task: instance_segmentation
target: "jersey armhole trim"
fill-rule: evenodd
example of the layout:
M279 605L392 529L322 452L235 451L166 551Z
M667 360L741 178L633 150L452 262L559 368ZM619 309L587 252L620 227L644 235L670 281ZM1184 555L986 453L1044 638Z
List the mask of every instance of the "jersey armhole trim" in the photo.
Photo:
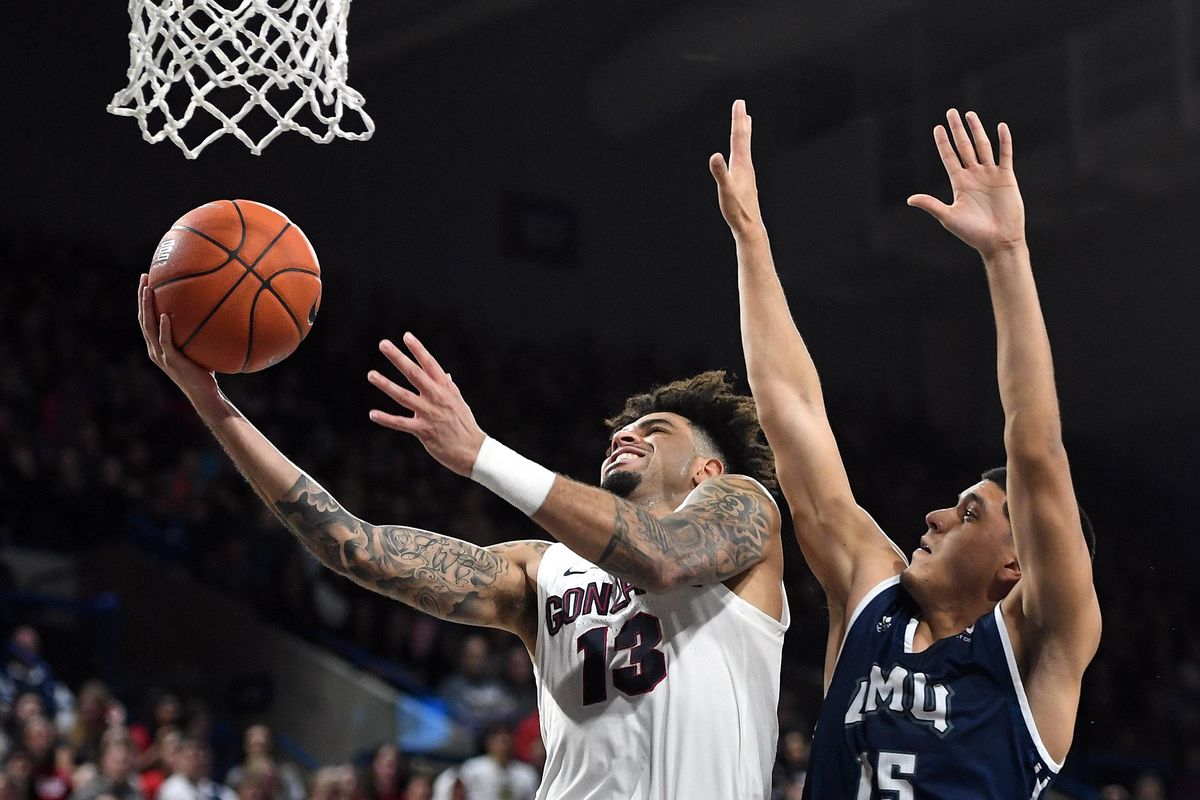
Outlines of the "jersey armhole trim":
M836 672L837 665L840 660L840 656L854 624L870 602L885 590L899 583L901 579L899 573L881 581L870 590L857 605L846 624L832 671Z
M790 609L785 585L781 582L780 586L782 605L781 619L777 619L761 609L732 590L721 581L710 585L719 587L718 592L724 597L735 612L743 615L752 624L762 624L764 632L777 637L782 636L789 629L791 620Z
M913 616L909 621L906 627L903 646L904 653L909 654L913 654L913 649L915 640L915 636L920 620Z
M535 580L537 592L535 613L536 623L535 652L532 654L534 667L537 672L540 686L540 663L544 650L545 625L542 615L546 596L550 593L553 573L553 565L549 574L543 573L549 563L556 562L560 551L572 552L566 546L556 541L543 553L538 565L538 570Z
M997 628L1004 652L1006 661L1024 721L1039 754L1051 770L1057 775L1063 765L1052 757L1045 746L1036 725L1021 678L1001 605L997 604L993 612Z

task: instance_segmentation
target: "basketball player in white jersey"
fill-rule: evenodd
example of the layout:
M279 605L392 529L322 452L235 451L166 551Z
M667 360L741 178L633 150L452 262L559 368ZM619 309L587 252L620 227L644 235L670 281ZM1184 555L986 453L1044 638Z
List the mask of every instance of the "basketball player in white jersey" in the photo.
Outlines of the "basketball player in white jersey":
M782 579L779 511L764 484L773 483L773 466L749 398L733 394L722 372L710 372L630 398L624 411L610 422L614 430L598 488L571 481L529 461L484 435L451 378L411 334L404 338L416 361L386 340L380 348L418 391L408 391L373 370L368 379L413 415L370 414L379 424L414 434L439 462L461 475L469 475L521 509L563 544L524 540L485 548L439 534L398 525L375 526L354 516L274 447L221 393L214 376L174 349L168 316L158 316L144 275L139 290L139 315L150 357L182 390L259 496L322 563L362 585L446 620L506 629L520 637L534 658L547 759L539 799L668 800L675 798L766 798L776 749L780 658L788 614Z

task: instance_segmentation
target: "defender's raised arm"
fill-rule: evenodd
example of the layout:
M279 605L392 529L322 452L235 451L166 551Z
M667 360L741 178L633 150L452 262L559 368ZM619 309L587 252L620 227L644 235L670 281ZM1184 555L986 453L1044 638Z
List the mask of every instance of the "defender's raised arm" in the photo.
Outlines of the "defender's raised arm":
M908 203L929 212L949 231L979 252L983 260L997 329L997 364L1000 396L1005 416L1004 440L1007 457L1007 512L1019 564L1020 582L1004 604L1023 640L1017 646L1039 655L1028 676L1033 713L1052 752L1065 753L1071 739L1082 673L1098 648L1102 620L1092 579L1091 560L1063 442L1050 348L1025 238L1024 210L1013 167L1013 141L1006 124L998 125L999 159L995 160L988 136L976 113L966 113L970 133L956 109L948 111L949 132L939 124L933 134L953 190L953 202L948 205L926 195L913 195Z
M830 602L831 625L840 626L842 613L881 580L902 571L906 563L902 555L855 500L825 410L818 373L792 317L775 266L760 209L750 145L752 123L743 100L733 103L728 163L719 153L711 155L709 165L717 185L720 208L736 242L742 342L749 381L763 429L775 455L780 484L792 511L797 537L809 566L823 586Z
M1008 465L1008 508L1021 567L1022 604L1031 622L1077 637L1089 660L1099 635L1099 616L1089 556L1063 441L1050 347L1025 238L1024 210L1013 167L1013 139L1006 123L998 126L999 160L993 160L992 146L976 113L966 113L969 134L958 112L952 109L947 115L954 146L945 128L939 124L933 134L955 196L949 206L927 195L914 195L908 203L929 212L948 230L979 252L983 260L997 328L997 364L1000 396L1005 416L1004 439Z

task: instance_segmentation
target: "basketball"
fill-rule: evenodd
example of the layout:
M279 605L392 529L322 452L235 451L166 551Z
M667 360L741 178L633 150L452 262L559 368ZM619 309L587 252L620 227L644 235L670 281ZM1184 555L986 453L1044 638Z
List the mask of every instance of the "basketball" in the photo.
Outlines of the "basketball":
M310 331L321 301L321 279L317 257L305 234L280 211L250 200L221 200L204 204L178 219L160 241L154 253L149 272L157 313L170 315L174 344L189 358L204 367L222 373L256 372L274 364L291 354Z

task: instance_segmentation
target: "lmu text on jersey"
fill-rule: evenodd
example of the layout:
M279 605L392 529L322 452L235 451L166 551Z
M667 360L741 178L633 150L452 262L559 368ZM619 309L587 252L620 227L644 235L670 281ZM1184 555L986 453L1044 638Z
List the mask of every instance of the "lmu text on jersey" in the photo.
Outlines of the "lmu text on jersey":
M907 715L913 721L930 727L941 738L953 727L949 718L953 690L946 684L929 682L925 673L911 672L901 664L893 666L885 677L879 664L873 664L868 678L861 678L845 716L846 726L862 723L868 715L891 712Z

